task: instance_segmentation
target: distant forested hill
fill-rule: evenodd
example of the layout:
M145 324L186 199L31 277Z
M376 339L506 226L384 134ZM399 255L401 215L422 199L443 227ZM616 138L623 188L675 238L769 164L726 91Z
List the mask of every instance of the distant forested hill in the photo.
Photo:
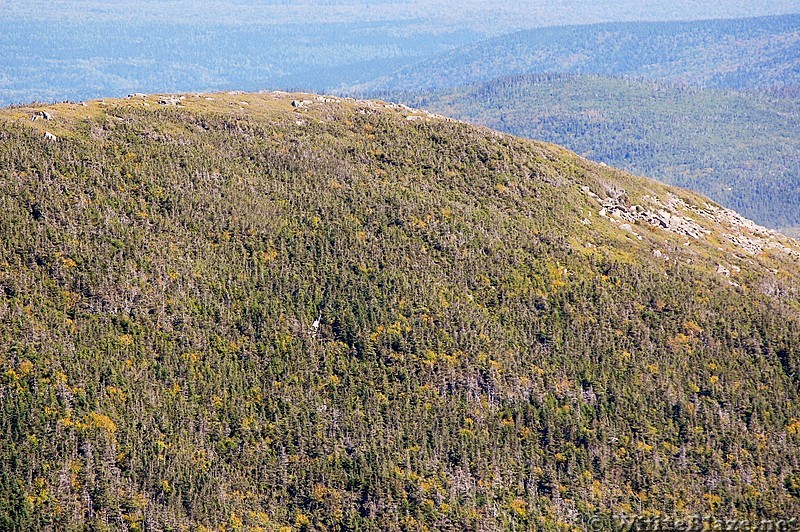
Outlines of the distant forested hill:
M800 80L800 14L753 19L719 20L684 22L644 22L555 27L523 31L464 46L403 69L393 75L362 86L359 90L429 90L488 80L499 77L534 72L553 72L636 76L721 88L756 88L798 84Z
M719 90L702 90L650 81L589 75L532 75L508 77L449 90L397 97L411 104L526 137L544 140L566 146L589 158L667 182L700 191L762 223L792 231L800 225L800 92L793 90L739 93Z

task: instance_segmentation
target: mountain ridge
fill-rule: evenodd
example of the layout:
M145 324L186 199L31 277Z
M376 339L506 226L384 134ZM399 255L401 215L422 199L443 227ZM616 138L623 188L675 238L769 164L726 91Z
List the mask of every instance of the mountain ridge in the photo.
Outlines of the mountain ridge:
M564 145L588 157L669 183L697 190L763 224L790 233L800 222L796 206L800 200L796 185L798 144L793 140L800 131L799 110L793 92L787 89L770 93L725 91L621 77L567 74L530 74L495 79L491 81L428 93L397 93L393 97L404 102L522 136Z
M720 88L749 89L798 84L796 53L800 36L800 15L781 15L744 19L721 19L675 22L624 22L541 28L516 32L459 47L400 70L396 74L353 87L352 91L358 94L368 94L383 90L404 91L437 90L513 75L536 73L561 73L623 75Z

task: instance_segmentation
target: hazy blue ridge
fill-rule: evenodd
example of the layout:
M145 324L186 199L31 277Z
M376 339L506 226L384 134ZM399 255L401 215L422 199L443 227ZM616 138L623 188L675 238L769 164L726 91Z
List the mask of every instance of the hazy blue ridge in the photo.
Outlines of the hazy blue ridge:
M800 80L800 14L759 18L681 22L635 22L542 28L518 32L466 45L404 68L392 75L358 87L362 92L376 89L421 90L444 88L506 76L531 72L554 72L641 76L654 79L684 82L702 86L739 89L799 84Z

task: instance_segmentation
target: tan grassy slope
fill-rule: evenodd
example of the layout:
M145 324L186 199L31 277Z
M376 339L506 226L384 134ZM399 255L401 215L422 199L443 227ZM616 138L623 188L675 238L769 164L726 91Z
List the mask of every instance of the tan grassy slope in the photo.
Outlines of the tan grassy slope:
M395 105L298 94L234 94L141 97L0 111L0 506L0 528L79 527L365 529L565 529L582 527L590 516L634 511L654 515L710 514L758 519L800 512L800 407L797 402L800 360L800 245L755 225L697 195L592 163L558 147L516 138ZM51 118L30 119L45 110Z

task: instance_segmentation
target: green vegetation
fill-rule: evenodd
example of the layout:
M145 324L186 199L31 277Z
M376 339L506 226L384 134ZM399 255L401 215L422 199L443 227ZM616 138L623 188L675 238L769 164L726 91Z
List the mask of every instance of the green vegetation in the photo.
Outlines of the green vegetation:
M800 466L800 273L797 243L739 222L700 196L590 163L566 150L378 103L325 100L299 94L189 96L180 106L159 106L156 98L48 107L54 119L31 122L32 108L5 109L0 116L0 528L9 530L66 529L252 529L275 530L576 529L595 513L706 514L760 518L798 515ZM613 200L632 213L659 204L708 232L696 239L641 222L622 223L600 215L600 202Z
M600 76L550 75L541 74L510 77L433 93L397 95L393 98L440 113L530 138L539 139L565 146L589 158L667 183L697 190L761 223L790 233L800 227L800 108L796 90L738 93L661 84L657 82Z

